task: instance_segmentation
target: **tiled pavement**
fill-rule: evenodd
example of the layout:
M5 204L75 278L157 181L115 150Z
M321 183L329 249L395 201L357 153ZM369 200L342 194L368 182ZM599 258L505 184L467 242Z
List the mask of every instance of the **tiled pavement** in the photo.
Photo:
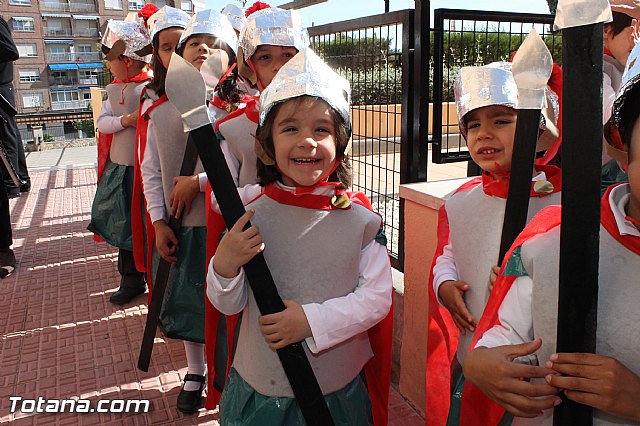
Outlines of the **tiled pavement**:
M149 373L145 373L135 368L146 314L145 297L140 297L123 309L110 305L107 297L118 288L116 250L104 243L94 243L91 233L86 230L96 183L95 168L59 168L32 170L32 192L10 202L18 269L0 283L0 422L14 425L41 424L106 424L110 425L217 424L217 412L201 410L196 416L184 416L175 409L175 401L187 367L182 343L157 336ZM98 400L148 399L152 403L148 414L97 414L10 413L11 403L10 396L18 396L24 399L87 399L95 408ZM425 421L392 389L390 425L422 425ZM33 157L30 166L43 167L34 163Z

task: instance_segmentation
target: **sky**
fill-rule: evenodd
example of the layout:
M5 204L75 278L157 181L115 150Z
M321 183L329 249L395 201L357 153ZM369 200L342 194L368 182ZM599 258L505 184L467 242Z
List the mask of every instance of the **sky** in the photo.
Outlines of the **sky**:
M304 8L299 10L303 18L303 22L308 26L335 22L383 13L385 0L328 0L327 2ZM549 13L546 0L431 0L432 17L434 8L489 10L534 13ZM414 8L414 0L390 0L390 11ZM225 4L230 3L240 4L239 0L206 0L206 7L221 11ZM271 5L276 6L290 2L292 0L267 0ZM248 0L247 5L253 4L253 0Z

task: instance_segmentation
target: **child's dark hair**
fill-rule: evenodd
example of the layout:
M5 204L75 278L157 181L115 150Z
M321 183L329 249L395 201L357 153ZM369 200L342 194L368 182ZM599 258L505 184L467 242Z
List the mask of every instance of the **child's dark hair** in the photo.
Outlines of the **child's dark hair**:
M631 151L632 147L632 143L633 129L636 122L640 116L640 84L637 84L625 94L625 99L623 107L619 111L620 122L619 131L623 144L627 151L629 163L631 161L632 155Z
M152 66L153 73L153 77L152 81L147 86L154 91L158 96L164 95L165 91L165 85L167 70L164 66L159 56L159 38L160 40L159 33L157 33L152 42L153 51Z
M604 29L610 29L612 37L616 36L626 29L627 27L631 26L633 18L625 13L618 12L612 11L612 17L613 17L612 21L604 25Z
M350 188L352 181L352 171L350 161L348 156L345 152L349 144L349 140L350 136L348 128L341 115L331 108L335 132L336 150L336 156L341 159L340 163L334 172L329 176L328 181L333 182L340 182L344 188ZM295 102L294 109L297 110L301 107L303 103L310 104L319 100L326 103L323 99L316 97L306 95L290 99L286 102L282 102L274 106L269 112L265 120L263 125L259 126L256 133L256 140L261 146L265 154L275 161L275 151L273 137L273 129L276 116L282 105L289 102ZM281 175L275 164L273 165L267 165L258 157L257 164L257 170L259 185L265 186L276 181L281 180Z
M224 101L233 104L237 104L242 100L243 94L238 87L237 83L238 75L237 66L236 65L223 81L219 82L215 92L217 96ZM236 57L235 53L225 42L211 34L206 34L215 37L215 48L222 49L226 52L229 58L229 62L230 66L236 63ZM177 47L176 52L182 57L186 45L192 37L203 34L193 34L186 39L181 45Z

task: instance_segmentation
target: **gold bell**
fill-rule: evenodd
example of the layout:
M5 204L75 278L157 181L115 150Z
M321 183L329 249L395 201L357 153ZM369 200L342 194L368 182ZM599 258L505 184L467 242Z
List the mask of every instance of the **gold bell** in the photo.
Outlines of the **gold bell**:
M331 204L337 208L341 209L345 209L349 207L351 203L351 202L348 196L344 194L339 194L341 195L334 195L331 199Z

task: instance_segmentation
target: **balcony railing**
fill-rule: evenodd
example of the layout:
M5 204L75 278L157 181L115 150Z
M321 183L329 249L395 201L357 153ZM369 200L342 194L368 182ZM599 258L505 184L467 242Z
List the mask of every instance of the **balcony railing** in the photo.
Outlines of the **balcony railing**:
M102 61L102 56L100 52L66 52L62 53L46 53L46 60L49 62L77 62L98 61Z
M78 80L80 85L97 85L98 83L98 78L96 77L89 77L87 78L79 78L79 80Z
M40 3L42 10L51 11L78 12L96 12L97 8L94 3L76 2L67 3L67 2L45 1Z
M79 80L75 77L55 77L53 78L49 78L49 84L52 85L77 85Z
M98 37L99 32L97 28L77 28L73 30L73 36L84 37Z
M44 27L43 30L44 36L72 36L72 32L71 28L52 28Z
M72 2L70 4L70 11L73 12L96 12L97 8L95 4L93 3L84 3L80 2L76 3Z
M85 109L89 107L91 103L91 100L76 100L72 101L52 101L51 104L52 110L56 110L81 109Z

